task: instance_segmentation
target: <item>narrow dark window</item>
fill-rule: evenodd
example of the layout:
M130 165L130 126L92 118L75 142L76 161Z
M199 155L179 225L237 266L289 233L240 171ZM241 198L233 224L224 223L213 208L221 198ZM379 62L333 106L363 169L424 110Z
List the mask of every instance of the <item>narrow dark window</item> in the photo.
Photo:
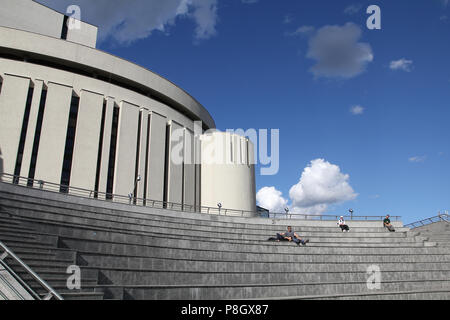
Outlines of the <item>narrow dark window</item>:
M182 193L181 206L181 210L184 211L185 195L185 180L186 182L185 175L185 162L183 158L182 165L182 190L181 195Z
M233 158L234 155L233 152L234 147L233 149L233 136L230 136L230 156L231 162L232 164L234 159Z
M165 148L165 159L164 176L164 180L163 199L163 208L167 208L169 180L169 171L170 151L170 125L166 126Z
M101 165L102 159L102 155L104 136L105 119L106 113L106 100L104 100L102 112L101 125L100 132L100 136L98 150L97 163L96 174L94 191L94 198L98 198L98 194L99 184Z
M140 151L141 137L142 117L142 112L143 111L139 112L138 125L137 135L136 152L135 170L134 177L133 201L134 204L136 204L138 196L137 192L138 186L139 167L140 161Z
M33 180L35 175L35 171L38 154L40 139L41 132L44 114L47 95L47 90L44 86L42 90L41 96L38 114L35 133L34 138L32 153L29 172L28 176L29 180L27 185L31 187L33 184Z
M110 149L108 168L107 191L106 199L112 199L113 197L112 193L113 191L114 178L114 174L116 154L117 138L118 130L119 114L120 110L119 107L115 106L113 112L113 116L111 132Z
M149 162L150 142L150 127L151 123L150 119L150 115L148 115L147 120L147 133L145 161L145 173L143 182L144 184L143 189L144 187L144 196L143 194L144 202L144 207L146 204L147 189L148 179L148 168Z
M201 208L202 198L201 192L202 184L202 169L201 165L198 165L199 177L199 188L198 186L199 193L198 197L199 201L198 206L199 206L200 210L199 210L201 213L201 209L200 206Z
M239 164L243 164L243 160L242 145L242 141L243 140L239 139L239 149L240 147L239 151L240 149L239 154Z
M25 143L30 113L34 89L33 86L30 86L28 92L23 119L20 139L18 149L14 173L14 183L18 184L21 168L22 162Z
M3 80L1 76L0 79L0 96L1 94L3 82Z
M250 143L249 145L249 141L247 138L246 143L246 162L247 166L250 166L250 162L249 155L250 155L249 151Z
M61 39L66 40L67 40L68 30L68 21L69 17L66 15L65 14L63 21L61 36Z
M66 139L66 143L65 147L63 165L60 185L60 192L65 193L69 192L68 188L70 184L70 177L72 164L74 143L75 141L76 127L78 112L80 98L76 96L73 96L71 102Z

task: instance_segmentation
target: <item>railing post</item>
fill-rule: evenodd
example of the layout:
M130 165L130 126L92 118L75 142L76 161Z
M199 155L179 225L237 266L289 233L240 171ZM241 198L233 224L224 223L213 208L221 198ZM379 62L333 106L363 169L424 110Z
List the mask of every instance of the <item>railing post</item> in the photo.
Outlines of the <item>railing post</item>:
M8 257L8 252L6 251L0 256L0 260L2 261Z

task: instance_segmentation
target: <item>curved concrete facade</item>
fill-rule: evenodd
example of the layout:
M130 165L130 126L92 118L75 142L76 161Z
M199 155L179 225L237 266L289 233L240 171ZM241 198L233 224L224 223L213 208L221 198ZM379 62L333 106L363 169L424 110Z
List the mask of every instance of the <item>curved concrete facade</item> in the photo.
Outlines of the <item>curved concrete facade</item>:
M25 21L15 24L13 18L0 23L0 144L3 169L5 173L55 184L94 191L99 198L110 198L114 195L127 196L137 199L165 201L195 207L216 205L219 200L232 209L255 211L254 174L239 166L215 168L198 162L195 155L199 153L201 147L198 141L204 131L215 128L214 120L206 109L185 91L166 79L140 66L96 49L92 37L96 30L87 28L87 35L72 36L80 41L58 38L55 30L49 27L37 28L42 34L30 32L34 25ZM214 175L228 176L227 187L234 182L249 184L244 189L253 190L253 195L249 192L234 192L234 188L209 188ZM54 11L29 0L19 0L23 4L29 4L32 11L38 6L44 22L47 13L50 20L58 18ZM5 10L15 10L21 6L8 0L9 5L0 9L0 16L8 16ZM172 161L173 153L181 154L181 161ZM71 192L70 188L61 187L61 192Z

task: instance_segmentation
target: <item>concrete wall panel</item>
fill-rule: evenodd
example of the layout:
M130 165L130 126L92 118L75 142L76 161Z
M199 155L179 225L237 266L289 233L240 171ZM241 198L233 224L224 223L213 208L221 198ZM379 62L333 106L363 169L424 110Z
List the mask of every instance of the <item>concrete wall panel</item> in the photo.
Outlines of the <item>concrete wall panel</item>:
M183 174L184 150L184 134L185 130L181 125L173 121L172 120L170 127L170 156L168 160L169 164L168 195L167 201L178 204L182 204L183 200L183 183L184 179Z
M126 196L133 192L135 183L136 154L139 112L139 107L124 101L120 103L119 127L118 132L118 138L114 179L114 187L113 194Z
M35 80L34 83L34 88L32 101L29 118L26 136L23 155L20 175L23 177L28 177L31 161L35 134L37 123L39 109L44 82L41 80Z
M3 169L6 174L14 174L15 167L19 145L28 92L30 84L30 79L6 74L3 80L2 91L0 97L0 149L2 153L3 161Z
M165 146L167 118L156 113L150 113L150 125L149 158L148 167L147 190L147 199L162 201L164 192L164 179L165 157Z
M54 83L48 83L48 91L44 114L41 134L37 160L36 164L35 179L59 184L61 181L61 176L66 140L69 115L73 89L67 86Z
M102 112L104 99L103 95L82 90L80 94L80 102L78 114L75 141L74 145L70 183L71 186L94 191L97 168L98 153L101 129Z
M140 138L138 166L138 174L141 178L137 185L137 197L143 199L144 197L145 184L146 162L147 143L148 129L148 120L149 114L148 110L142 109L140 112L141 125L139 135L140 133Z
M184 204L192 207L195 203L195 161L194 157L195 155L194 133L186 128L185 131L184 154L185 163L184 168Z
M103 141L102 145L101 160L99 179L99 187L98 191L103 194L99 197L104 199L104 194L107 190L107 183L109 162L110 150L111 138L112 124L114 107L115 103L113 98L108 97L106 102L106 106L104 122Z

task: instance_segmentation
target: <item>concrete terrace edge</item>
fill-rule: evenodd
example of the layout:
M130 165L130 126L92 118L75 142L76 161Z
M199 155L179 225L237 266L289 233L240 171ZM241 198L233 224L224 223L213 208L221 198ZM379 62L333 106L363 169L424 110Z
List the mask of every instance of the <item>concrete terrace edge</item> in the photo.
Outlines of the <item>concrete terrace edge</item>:
M137 206L94 199L90 199L72 195L62 194L55 192L30 188L18 185L12 185L8 183L0 182L0 192L24 195L36 198L43 198L50 200L62 202L70 204L101 208L104 209L118 210L126 212L152 215L153 216L162 216L200 220L239 223L244 223L258 225L273 225L286 226L290 225L294 227L299 226L337 227L336 221L332 220L328 221L310 220L283 219L239 217L211 215L200 213L183 212L147 207ZM382 220L378 221L347 221L350 227L360 228L373 227L382 227ZM400 221L393 221L392 224L397 228L402 228L404 224Z

